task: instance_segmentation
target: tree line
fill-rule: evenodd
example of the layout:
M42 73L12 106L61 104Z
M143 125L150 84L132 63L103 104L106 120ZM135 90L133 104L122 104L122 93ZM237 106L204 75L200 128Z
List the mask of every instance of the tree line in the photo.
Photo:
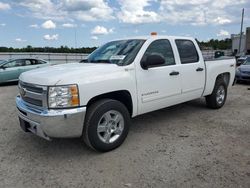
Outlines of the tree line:
M55 47L33 47L29 45L26 47L21 48L5 47L0 47L0 52L35 52L54 53L86 53L88 54L95 50L98 47L92 47L70 48L67 46L61 46L57 48ZM231 49L232 44L232 40L229 38L223 40L213 39L205 42L203 41L199 41L196 39L201 49L202 50L209 49L218 50L222 50Z
M0 47L0 52L36 52L53 53L85 53L89 54L90 53L96 49L96 47L90 47L72 48L72 47L70 48L66 46L62 46L58 48L54 47L33 47L29 45L26 47L21 48L5 47Z
M232 49L232 40L229 38L227 38L223 40L213 39L210 40L205 42L203 41L201 41L201 42L197 40L198 43L201 49L202 50L212 48L210 49L217 50L223 50Z

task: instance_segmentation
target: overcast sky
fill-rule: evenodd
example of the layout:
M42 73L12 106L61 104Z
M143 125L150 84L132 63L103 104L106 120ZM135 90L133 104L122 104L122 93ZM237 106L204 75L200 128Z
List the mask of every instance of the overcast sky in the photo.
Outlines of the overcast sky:
M240 33L241 8L245 8L244 32L246 26L250 26L250 0L116 0L19 0L0 0L0 46L15 47L21 47L29 45L36 46L52 46L57 47L62 45L66 45L70 47L78 47L97 46L109 40L114 39L140 35L149 35L151 31L155 31L162 35L171 35L192 36L205 41L214 38L222 39L228 37L233 33ZM75 45L75 33L77 42Z

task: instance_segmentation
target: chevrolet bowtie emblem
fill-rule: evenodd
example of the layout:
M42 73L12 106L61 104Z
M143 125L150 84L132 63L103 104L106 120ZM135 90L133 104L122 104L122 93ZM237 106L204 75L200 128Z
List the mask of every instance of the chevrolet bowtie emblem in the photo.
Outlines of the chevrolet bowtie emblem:
M20 88L20 95L23 97L25 97L26 93L26 90L24 88Z

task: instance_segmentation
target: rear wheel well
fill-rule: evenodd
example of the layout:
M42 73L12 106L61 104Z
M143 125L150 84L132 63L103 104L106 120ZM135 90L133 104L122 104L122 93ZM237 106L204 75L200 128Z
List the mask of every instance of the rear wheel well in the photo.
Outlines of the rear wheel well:
M227 87L228 87L228 86L230 82L230 73L226 72L227 73L222 73L217 76L216 81L219 79L222 79L225 83Z
M103 94L96 96L89 100L88 104L87 102L87 107L91 106L94 103L99 100L104 99L111 99L119 101L125 105L125 106L128 110L131 116L132 116L133 110L133 106L131 94L126 90L118 90L120 91L116 91Z

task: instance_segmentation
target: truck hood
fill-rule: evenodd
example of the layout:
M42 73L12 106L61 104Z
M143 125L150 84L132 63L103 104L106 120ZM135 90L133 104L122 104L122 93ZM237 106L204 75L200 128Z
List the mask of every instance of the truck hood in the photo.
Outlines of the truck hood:
M111 73L114 73L119 74L120 71L123 70L121 66L117 66L116 64L86 63L70 63L68 64L64 64L51 66L37 69L25 72L20 75L19 79L24 82L29 83L40 85L57 85L70 84L79 83L79 81L89 83L93 81L94 79L97 80L103 79L104 81L106 75L111 75Z

